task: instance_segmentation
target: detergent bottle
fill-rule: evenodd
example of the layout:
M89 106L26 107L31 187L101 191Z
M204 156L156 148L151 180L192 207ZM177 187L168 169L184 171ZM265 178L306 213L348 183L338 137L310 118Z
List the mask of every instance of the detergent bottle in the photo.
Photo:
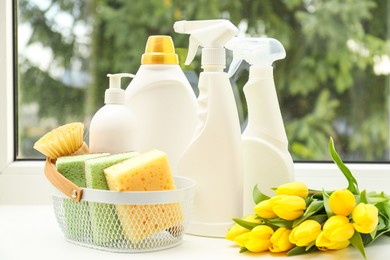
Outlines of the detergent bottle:
M142 56L141 61L141 65L134 78L126 89L126 103L133 113L137 122L136 137L137 135L137 143L136 150L139 152L145 152L154 149L164 151L167 155L173 175L177 175L177 166L179 158L189 143L192 137L198 122L196 96L191 86L180 67L178 60L178 56L175 52L174 45L171 37L166 35L155 35L149 37L146 44L145 52Z

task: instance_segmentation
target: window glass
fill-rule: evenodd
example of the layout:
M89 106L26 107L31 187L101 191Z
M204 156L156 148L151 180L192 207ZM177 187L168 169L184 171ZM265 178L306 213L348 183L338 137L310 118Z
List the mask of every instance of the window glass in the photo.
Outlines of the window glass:
M286 48L287 58L274 64L274 74L276 87L289 142L289 148L295 160L329 160L327 145L330 135L334 138L338 150L345 161L389 161L390 131L389 123L390 23L390 2L378 0L343 1L333 0L275 0L271 1L207 0L191 1L157 0L144 1L20 0L17 4L17 73L18 117L17 125L18 143L16 158L20 159L43 158L32 147L34 142L45 133L57 126L74 121L84 122L87 130L91 116L103 105L104 90L108 86L107 73L128 72L136 74L148 35L167 34L172 36L181 61L185 60L188 36L174 34L172 26L176 20L187 20L225 18L230 20L240 29L240 36L271 37L278 39ZM242 89L248 77L248 65L243 64L232 79L238 110L243 129L246 121L246 104ZM182 66L196 93L197 75L201 71L198 56L191 66ZM228 65L231 59L228 55Z

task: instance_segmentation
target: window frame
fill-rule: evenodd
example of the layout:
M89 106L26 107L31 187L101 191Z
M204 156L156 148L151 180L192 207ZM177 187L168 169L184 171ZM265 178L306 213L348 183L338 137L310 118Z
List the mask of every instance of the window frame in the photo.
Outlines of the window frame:
M17 112L15 108L15 96L14 81L16 77L14 70L14 50L13 46L14 36L14 25L13 21L14 5L12 0L0 1L0 40L0 204L47 204L50 200L49 196L51 187L44 179L43 171L44 161L17 161L15 158L15 113Z
M15 95L14 80L18 78L14 69L14 63L16 59L13 48L13 42L15 38L13 18L14 10L14 4L12 0L0 1L0 35L5 36L0 38L0 117L1 121L0 132L0 204L49 204L50 200L51 186L45 178L43 173L44 161L28 160L16 160L15 151L15 123L17 110L15 104ZM334 163L314 162L294 162L296 180L305 182L310 188L319 189L333 189L346 187L346 183L345 179ZM390 192L390 163L350 163L347 164L360 184L360 189L362 189Z

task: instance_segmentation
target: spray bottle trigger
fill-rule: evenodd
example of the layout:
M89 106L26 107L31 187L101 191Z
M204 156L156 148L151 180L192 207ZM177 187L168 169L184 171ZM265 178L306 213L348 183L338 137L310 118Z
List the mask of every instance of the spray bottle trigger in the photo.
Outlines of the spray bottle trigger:
M189 44L187 57L185 63L185 65L190 65L194 58L195 58L199 45L200 47L200 42L194 37L191 35L190 34L189 40Z
M227 74L229 78L232 77L237 70L241 64L243 60L241 59L234 59L234 57L229 67L228 73Z

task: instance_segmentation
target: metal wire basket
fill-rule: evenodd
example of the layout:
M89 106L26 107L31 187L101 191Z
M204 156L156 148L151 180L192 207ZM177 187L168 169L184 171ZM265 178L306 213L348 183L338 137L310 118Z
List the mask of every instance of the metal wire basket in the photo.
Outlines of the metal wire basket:
M58 187L52 180L60 176L53 177L52 171L56 169L50 162L46 162L45 172L47 177L57 188L53 195L54 212L58 223L67 240L78 245L115 252L143 252L161 250L179 245L183 240L183 235L190 217L195 191L195 184L192 180L181 177L175 177L176 190L153 191L147 192L118 192L83 188L79 190L74 189L68 191L62 187Z

